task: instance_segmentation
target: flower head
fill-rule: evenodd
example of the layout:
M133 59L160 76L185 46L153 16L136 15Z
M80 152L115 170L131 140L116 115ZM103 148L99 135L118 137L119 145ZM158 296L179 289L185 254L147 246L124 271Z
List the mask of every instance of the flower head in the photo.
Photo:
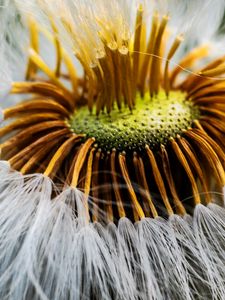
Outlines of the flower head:
M191 299L212 296L219 297L224 294L224 209L212 203L216 202L222 206L223 197L222 190L225 184L224 162L225 138L225 86L225 55L211 59L209 47L201 42L190 50L184 39L190 39L189 30L196 25L193 3L186 7L180 4L174 9L145 1L104 1L42 0L16 1L16 4L29 30L29 43L25 79L11 82L10 95L23 95L24 100L3 110L4 123L0 130L2 158L8 162L0 162L0 212L3 216L0 222L0 247L4 251L0 258L0 294L4 296L20 294L24 300L36 293L40 298L69 299ZM43 51L45 44L54 52L52 64ZM183 7L190 11L182 27L175 30L183 16ZM203 13L210 7L210 1L206 1L202 8ZM203 2L196 1L197 8ZM10 262L17 257L15 265ZM11 208L16 208L15 215ZM24 264L24 271L19 272Z
M205 65L196 72L183 74L183 70L190 67L208 54L208 48L201 45L184 55L176 66L170 67L170 62L184 39L181 33L170 39L169 15L154 11L149 20L145 17L149 7L143 3L136 6L134 22L127 15L128 6L126 2L115 1L114 5L101 1L90 7L80 2L54 2L38 1L41 10L51 27L51 32L46 30L34 17L29 16L30 38L29 59L27 67L26 82L13 82L11 94L28 94L29 98L15 106L4 110L4 119L14 119L0 130L0 136L11 134L1 145L3 157L8 160L13 168L25 174L36 172L42 172L56 182L83 189L86 196L94 198L99 209L105 212L109 220L115 220L124 216L137 220L145 216L170 215L175 212L183 215L197 204L202 203L206 204L212 201L207 173L211 169L213 179L220 191L225 183L223 130L224 114L224 79L219 77L225 73L224 57L220 57ZM48 66L40 52L40 34L54 44L56 56L56 64L54 69ZM75 67L72 56L68 53L66 40L70 44L83 69L83 76L78 76ZM86 204L93 220L98 220L98 212L93 212ZM105 199L107 204L100 204L97 199ZM181 186L181 182L185 182L185 187Z

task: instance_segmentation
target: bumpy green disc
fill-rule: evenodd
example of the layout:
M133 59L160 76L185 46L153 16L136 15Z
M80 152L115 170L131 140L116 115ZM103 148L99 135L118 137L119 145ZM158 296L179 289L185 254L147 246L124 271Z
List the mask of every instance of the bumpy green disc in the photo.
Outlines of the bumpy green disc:
M152 149L158 148L162 144L166 144L170 137L174 137L178 134L182 134L182 131L192 126L193 121L199 117L199 111L197 107L193 106L192 101L186 100L186 94L174 91L170 92L168 99L165 94L162 90L157 96L151 99L147 93L143 99L137 94L136 105L132 112L127 107L123 107L120 112L117 108L112 110L111 114L102 113L97 118L95 113L91 114L86 106L78 109L70 119L69 123L72 129L76 133L82 133L86 134L86 138L95 137L96 141L100 149L107 151L115 148L119 151L141 151L147 143Z

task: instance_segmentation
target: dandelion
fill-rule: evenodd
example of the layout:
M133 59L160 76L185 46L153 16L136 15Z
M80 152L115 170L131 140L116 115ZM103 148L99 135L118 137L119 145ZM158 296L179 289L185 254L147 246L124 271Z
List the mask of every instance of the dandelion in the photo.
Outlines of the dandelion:
M93 4L89 1L22 1L16 0L15 4L29 30L29 43L25 79L10 82L9 95L23 95L23 100L2 110L0 180L0 299L222 299L224 294L225 231L223 200L225 150L225 118L224 91L225 55L210 60L210 48L201 44L185 52L182 46L189 29L174 33L173 13L155 4L142 1L108 1L98 0ZM45 42L54 54L54 67L47 61L42 49ZM202 10L211 8L210 1L206 1ZM174 57L180 57L178 63L174 63ZM194 19L187 23L193 27ZM218 24L222 15L218 13Z

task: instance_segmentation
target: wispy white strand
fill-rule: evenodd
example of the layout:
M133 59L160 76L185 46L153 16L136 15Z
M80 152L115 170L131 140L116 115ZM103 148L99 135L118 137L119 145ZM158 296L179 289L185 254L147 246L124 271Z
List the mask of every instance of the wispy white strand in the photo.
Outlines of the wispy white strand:
M209 207L205 207L202 205L198 205L195 210L193 221L193 228L195 235L196 241L202 261L203 261L206 269L208 278L207 279L211 284L210 286L213 298L214 299L222 299L225 294L225 270L224 266L225 256L225 225L224 221L225 213L223 208L220 209L220 213L215 213L215 209L216 205L210 205Z
M119 223L120 231L118 229L115 224L111 223L107 226L107 230L105 232L104 237L106 241L113 260L119 262L115 265L118 276L118 280L120 281L123 297L121 295L121 299L137 299L138 293L132 268L132 261L131 256L129 251L127 251L127 245L126 247L127 242L122 233L121 227L126 226L125 224L129 224L129 220L125 219L121 219Z
M225 210L214 203L207 207L200 205L196 206L193 218L187 215L183 218L175 215L166 220L161 218L153 219L144 219L134 225L126 218L122 218L117 225L111 224L104 226L97 223L88 223L86 217L83 193L75 189L68 188L52 200L52 191L54 187L51 181L42 175L23 176L19 173L11 170L8 163L0 160L0 299L6 300L23 299L59 300L76 299L127 299L131 300L142 299L222 299L224 292L225 272L224 268L225 260Z
M35 219L37 216L39 202L43 199L45 200L48 196L48 191L51 187L49 180L41 175L37 175L32 178L23 178L21 174L15 173L10 177L10 173L3 176L9 181L1 180L1 187L5 187L0 194L1 233L0 242L1 255L0 256L1 265L0 263L0 299L13 299L14 295L21 294L21 299L25 299L24 296L29 286L29 283L26 278L27 269L29 269L29 273L32 273L32 267L29 263L29 253L31 252L24 253L24 249L28 242L30 249L33 243L29 243L29 233L35 224ZM6 294L5 287L9 286L10 285ZM7 248L7 256L4 254ZM48 183L48 188L45 184ZM15 176L13 180L13 175Z
M181 249L182 253L182 258L183 258L182 262L183 266L186 270L187 278L190 288L189 293L189 297L192 299L207 299L211 293L210 289L211 282L208 280L207 271L200 255L198 247L196 247L196 243L195 236L193 232L193 227L192 225L193 221L192 217L187 215L183 218L176 215L170 216L169 222L171 227L174 232L175 237Z
M148 262L150 265L150 269L156 279L163 299L170 298L168 299L181 298L190 299L187 282L187 275L186 271L182 265L183 260L183 255L178 246L177 242L171 229L169 225L162 219L160 218L155 220L153 219L148 219L144 220L139 223L139 237L142 243L140 248L144 251L143 256L144 258L148 257ZM149 277L148 272L146 277ZM152 299L158 299L157 297Z
M133 293L135 297L132 299L138 299L138 295L142 299L148 299L148 288L145 279L146 274L143 268L144 266L142 263L142 250L141 245L138 238L138 234L133 224L126 218L122 218L119 222L118 227L118 245L120 246L120 250L119 254L123 257L125 261L130 274L132 274L134 284L133 289ZM151 278L151 273L149 273L150 284L152 288L152 295L157 294L157 288L154 284L154 279Z

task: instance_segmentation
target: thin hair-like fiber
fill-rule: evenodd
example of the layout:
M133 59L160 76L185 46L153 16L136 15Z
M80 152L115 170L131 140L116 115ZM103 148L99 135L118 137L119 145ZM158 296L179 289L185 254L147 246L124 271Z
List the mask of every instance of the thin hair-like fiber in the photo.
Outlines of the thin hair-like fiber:
M134 224L126 218L121 218L116 226L113 222L104 227L99 222L87 223L84 204L84 194L77 189L67 188L52 200L53 183L45 176L37 174L22 177L20 173L11 170L8 163L0 161L0 212L1 216L0 225L0 299L13 299L125 299L212 299L222 299L224 292L224 265L225 261L224 246L225 210L214 203L207 206L200 205L196 206L193 217L187 215L183 217L173 215L167 220L158 217L154 219L146 218Z

